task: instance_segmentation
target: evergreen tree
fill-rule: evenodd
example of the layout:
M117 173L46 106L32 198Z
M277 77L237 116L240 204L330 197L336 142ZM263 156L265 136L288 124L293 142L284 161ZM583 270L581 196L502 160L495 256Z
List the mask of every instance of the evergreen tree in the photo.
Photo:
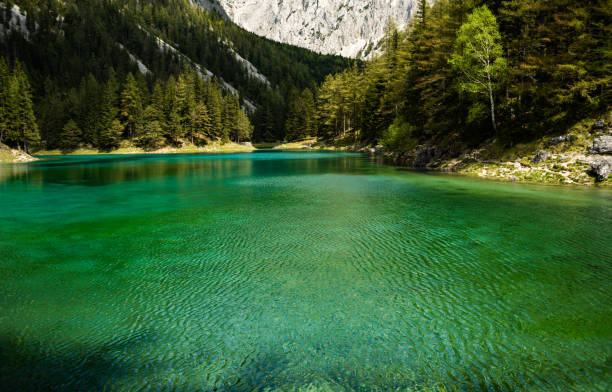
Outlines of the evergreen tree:
M30 85L29 80L20 63L16 62L13 72L17 86L17 90L13 89L13 93L18 92L18 97L12 99L17 102L17 108L13 107L17 114L13 119L14 123L12 125L15 129L19 144L22 144L25 151L28 152L30 147L40 142L40 136L34 112Z
M7 132L8 124L8 109L10 70L4 58L0 56L0 143L3 143Z
M239 101L237 95L231 94L227 94L223 100L223 129L222 140L225 142L231 139L234 140L237 138L237 128L239 112L243 111L240 109Z
M215 82L208 82L205 91L205 104L207 108L211 123L210 132L211 137L221 139L223 138L222 99L221 93L218 88Z
M155 113L158 117L154 119L160 122L165 129L166 115L166 109L165 104L164 89L161 83L158 80L155 84L151 98L151 104L155 108Z
M82 137L84 142L92 146L97 145L97 135L99 131L99 122L102 116L101 107L102 99L102 95L100 87L95 77L91 73L87 77L82 80L79 93L80 98L79 107L79 121L82 132Z
M426 23L427 11L428 3L427 5L427 0L418 0L416 16L416 18L420 24L424 24Z
M121 95L121 117L123 121L126 135L131 141L135 135L137 126L141 120L142 110L142 99L140 90L132 73L128 73L123 91Z
M99 147L101 151L112 151L120 146L121 138L122 132L123 134L124 127L118 119L114 119L108 126L104 126L100 131L98 137Z
M138 127L138 133L137 144L146 150L150 151L157 149L162 145L163 139L163 129L159 120L161 114L158 111L154 105L148 105L144 111L143 122Z
M113 69L111 68L109 71L108 79L103 89L99 111L100 115L98 119L96 127L98 136L97 137L98 145L102 150L107 151L115 148L118 144L117 135L114 134L114 123L118 115L118 94L119 86Z
M244 111L240 110L238 112L233 138L234 141L239 143L243 141L248 140L252 138L253 130L253 126L250 121L247 115Z
M192 123L190 129L189 135L192 145L195 138L199 139L201 135L202 136L211 137L211 122L206 105L202 103L196 105L193 111L192 116Z
M185 136L189 129L190 125L192 109L194 105L194 97L188 77L186 75L180 74L177 81L174 102L174 111L176 115L177 123L173 130L172 137L175 141Z
M80 145L82 134L81 130L77 124L74 120L70 120L64 125L61 135L61 139L62 143L61 148L63 153L68 153L73 151L77 149Z
M302 92L289 106L289 114L288 112L286 127L288 140L301 140L316 135L315 108L314 98L310 89L306 88Z
M20 96L21 94L19 82L13 71L8 78L6 92L5 121L6 127L6 131L4 136L4 140L8 145L13 146L20 147L22 141L20 133L20 115L21 107L20 109L21 101Z

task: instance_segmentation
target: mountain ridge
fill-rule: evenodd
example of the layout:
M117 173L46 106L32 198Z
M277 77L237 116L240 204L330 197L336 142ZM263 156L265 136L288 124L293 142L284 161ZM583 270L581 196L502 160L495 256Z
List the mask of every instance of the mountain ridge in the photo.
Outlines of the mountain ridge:
M376 53L378 44L383 36L386 24L391 20L400 28L404 28L415 14L417 7L417 0L344 0L337 2L326 0L197 0L200 5L209 10L214 9L223 16L249 31L273 40L290 44L309 49L322 54L333 54L351 58L369 59Z

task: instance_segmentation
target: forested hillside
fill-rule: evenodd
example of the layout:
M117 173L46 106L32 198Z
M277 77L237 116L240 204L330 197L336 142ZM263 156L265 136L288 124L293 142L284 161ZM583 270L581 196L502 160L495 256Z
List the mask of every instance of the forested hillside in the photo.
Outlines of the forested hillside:
M250 138L255 123L255 137L265 134L272 139L283 139L287 98L293 90L316 86L327 74L344 68L348 60L333 56L321 56L306 50L266 40L239 28L216 14L207 12L188 0L137 0L43 1L22 0L0 3L0 47L5 61L1 70L2 141L14 146L70 150L81 145L107 150L114 148L124 138L149 149L162 144L175 144L187 139L196 142L216 139L242 141ZM10 111L20 99L29 101L33 111L28 117L29 125L18 124L25 117ZM28 127L31 135L25 138L18 129ZM255 120L247 119L245 111Z
M549 134L561 134L577 121L589 116L596 116L608 110L612 101L612 3L608 0L515 0L501 1L465 0L438 0L431 8L422 0L417 17L406 31L399 31L392 24L388 25L384 45L384 54L368 63L363 70L354 68L329 76L316 91L316 105L311 104L312 91L294 95L289 116L289 134L296 138L317 135L325 139L355 143L384 144L389 149L408 150L425 141L460 149L496 137L499 143L507 145ZM309 115L310 121L304 121L305 106Z

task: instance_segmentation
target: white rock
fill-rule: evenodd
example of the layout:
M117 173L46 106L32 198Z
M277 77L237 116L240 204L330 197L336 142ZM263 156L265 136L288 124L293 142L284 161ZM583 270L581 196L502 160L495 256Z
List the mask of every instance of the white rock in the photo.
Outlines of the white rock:
M367 57L374 53L367 48L374 48L383 36L386 23L391 19L401 28L405 27L417 10L417 0L197 0L204 8L216 10L247 30L274 40L300 46L325 54L336 54L348 57Z

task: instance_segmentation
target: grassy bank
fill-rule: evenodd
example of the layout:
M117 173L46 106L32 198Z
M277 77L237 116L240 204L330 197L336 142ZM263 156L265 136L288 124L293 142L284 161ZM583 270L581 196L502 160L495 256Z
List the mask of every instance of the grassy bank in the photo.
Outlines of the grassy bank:
M80 148L65 154L59 150L44 150L36 152L35 156L70 155L105 155L112 154L116 155L125 154L176 154L180 153L184 154L191 153L226 153L249 152L255 149L250 143L240 144L231 142L223 144L219 143L211 143L204 146L198 146L188 143L184 143L182 147L172 147L166 146L156 150L148 151L133 145L126 141L118 149L108 152L100 151L96 149L86 148Z
M484 145L479 148L462 153L459 157L442 161L438 169L445 171L451 171L471 176L517 182L555 184L594 185L595 181L590 172L591 164L606 155L592 154L590 150L595 139L610 133L610 129L607 124L602 128L598 130L595 120L585 120L572 127L566 134L555 137L544 137L528 143L518 144L511 147L504 147L493 141ZM612 176L598 184L602 186L612 186ZM541 163L533 158L539 153L546 157Z
M0 163L21 163L30 162L38 159L20 150L12 149L5 145L0 142Z

